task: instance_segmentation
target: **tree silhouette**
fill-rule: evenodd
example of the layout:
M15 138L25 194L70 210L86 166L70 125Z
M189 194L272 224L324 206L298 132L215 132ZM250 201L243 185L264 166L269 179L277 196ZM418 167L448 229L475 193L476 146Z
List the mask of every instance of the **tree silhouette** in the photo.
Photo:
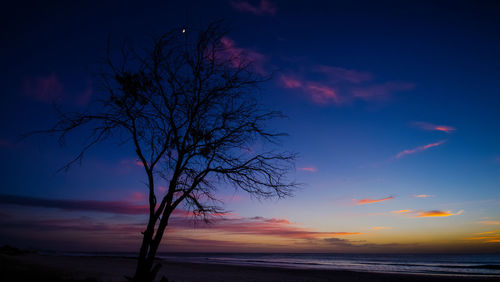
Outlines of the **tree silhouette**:
M109 138L119 138L120 142L132 144L146 174L149 204L149 217L140 248L137 267L133 281L153 281L159 269L159 264L154 265L155 256L173 211L181 207L190 209L194 215L207 219L208 215L223 212L215 193L221 185L231 185L260 198L289 196L296 184L285 177L293 164L295 154L286 152L277 152L273 150L257 152L250 147L255 144L276 143L281 135L265 128L269 120L283 116L279 112L265 111L255 95L261 83L268 79L257 73L243 52L236 52L224 43L225 33L219 23L212 23L201 31L174 29L153 40L153 44L148 48L138 50L125 43L122 47L119 60L113 60L109 46L105 72L100 73L106 94L82 113L61 113L61 117L54 127L44 132L57 133L61 142L69 132L81 127L91 128L88 141L73 161L67 164L66 168L76 161L80 161L87 150L94 145ZM155 190L155 185L165 182L169 190L161 197Z

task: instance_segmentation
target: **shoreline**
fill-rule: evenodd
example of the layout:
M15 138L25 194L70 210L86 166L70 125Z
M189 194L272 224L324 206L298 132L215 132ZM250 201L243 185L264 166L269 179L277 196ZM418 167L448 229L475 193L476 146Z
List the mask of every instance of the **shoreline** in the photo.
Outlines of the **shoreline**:
M458 276L438 274L416 273L389 273L343 270L319 269L289 268L273 266L238 265L217 263L182 262L169 260L158 260L162 265L157 277L158 281L163 275L167 277L169 281L182 282L207 281L221 282L280 281L369 281L424 281L428 282L437 281L500 281L500 277L484 276ZM106 281L126 281L125 276L131 276L135 268L136 259L128 257L72 256L62 256L31 254L24 255L0 255L0 264L5 266L0 271L1 281Z

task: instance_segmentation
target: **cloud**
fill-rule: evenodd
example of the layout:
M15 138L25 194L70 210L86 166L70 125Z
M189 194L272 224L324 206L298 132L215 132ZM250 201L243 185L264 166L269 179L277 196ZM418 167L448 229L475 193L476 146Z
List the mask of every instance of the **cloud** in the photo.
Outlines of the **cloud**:
M417 195L413 195L414 198L425 198L434 197L433 195L419 194Z
M393 92L413 90L415 87L414 83L397 82L386 82L386 83L357 88L352 91L352 96L359 99L368 100L374 100L387 99Z
M500 225L500 221L488 220L484 220L486 221L479 221L478 223L489 225Z
M303 93L307 94L312 101L317 104L324 105L332 103L336 104L340 104L341 102L340 98L337 92L337 90L327 85L311 81L300 80L300 79L293 76L287 75L281 75L280 80L282 87L289 89L300 89Z
M313 239L331 237L353 235L358 235L362 233L358 232L323 232L297 226L286 219L258 217L244 218L239 217L227 218L220 218L219 220L215 220L209 225L200 225L196 228L209 229L213 231L218 231L231 234L245 234L269 236L273 236L281 238L296 239ZM171 220L171 226L178 228L188 228L193 226L184 220L176 220L175 218Z
M313 172L317 172L317 168L315 167L302 167L298 169L301 171Z
M234 9L241 12L248 12L257 15L265 15L263 14L273 15L276 13L277 9L275 5L271 2L267 0L260 0L260 4L257 6L258 5L253 5L246 1L231 1L231 4Z
M323 65L313 66L312 70L324 74L328 79L328 80L334 83L341 83L345 82L357 84L364 82L369 81L373 79L373 75L371 73L358 71L339 67Z
M283 87L291 89L295 88L299 88L302 87L303 83L303 82L298 79L291 76L283 75L280 76L280 80L281 82Z
M456 130L454 127L443 125L436 125L431 123L423 122L414 122L413 125L423 130L432 131L440 131L448 133L450 133Z
M367 198L359 200L355 203L358 205L368 204L373 203L385 201L389 200L394 199L394 196L390 196L385 198L379 199L375 199Z
M26 96L30 97L38 101L45 102L52 102L58 98L59 98L63 90L63 87L58 77L54 74L51 74L47 76L39 76L27 79L23 83L23 88L22 93Z
M139 205L126 201L107 201L85 200L72 200L52 199L20 196L8 195L0 195L0 204L27 206L49 208L56 208L69 211L88 211L99 212L134 215L143 214L147 214L149 207L148 205Z
M376 84L372 84L373 76L371 73L348 69L336 66L318 65L307 66L307 64L300 73L292 72L285 73L280 76L279 83L283 88L299 90L315 103L320 105L337 104L335 105L348 104L356 100L370 101L381 100L386 100L393 92L412 90L416 85L404 82L388 82Z
M407 213L411 211L412 210L406 209L402 209L404 210L400 210L392 211L392 213L399 213L397 214L403 213Z
M142 162L142 161L139 160L135 158L131 158L129 159L124 159L120 161L121 166L122 165L129 166L131 165L143 167L144 166Z
M398 159L404 156L421 152L426 150L430 148L439 146L446 142L446 140L442 140L437 142L436 142L414 148L415 149L410 149L404 150L398 153L395 157L397 159Z
M431 211L426 211L418 212L417 216L415 216L419 218L428 217L444 217L456 215L461 215L459 214L463 213L463 210L458 211L457 213L453 213L450 211L443 211L437 210L433 210Z
M478 233L475 234L478 235L484 235L482 236L476 237L472 237L465 239L468 240L475 241L479 241L483 243L499 243L500 241L500 230L495 230L491 231Z
M335 89L326 85L318 83L308 83L305 88L305 91L316 104L326 105L331 103L340 104L341 102L339 95Z
M378 230L385 230L392 229L392 227L378 226L376 226L371 229L375 231Z
M217 59L226 60L234 67L240 67L249 64L257 72L261 74L266 74L265 65L267 58L264 54L258 52L247 48L237 47L235 41L227 37L223 37L220 41L224 50L220 53L221 57Z

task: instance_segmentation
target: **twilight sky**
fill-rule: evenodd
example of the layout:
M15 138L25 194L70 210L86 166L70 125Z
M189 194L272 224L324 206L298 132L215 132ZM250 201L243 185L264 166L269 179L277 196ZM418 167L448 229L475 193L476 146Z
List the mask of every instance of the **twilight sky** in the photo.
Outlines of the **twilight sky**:
M143 4L136 1L62 1L8 4L2 10L0 71L3 78L0 108L0 166L2 181L0 188L0 244L73 251L137 251L145 221L145 175L130 146L108 142L91 149L82 162L65 173L55 172L73 157L83 142L84 132L75 132L62 149L53 137L41 136L18 142L21 133L51 126L55 120L54 100L65 112L82 110L102 93L94 78L105 55L107 39L117 43L125 38L139 46L148 36L182 26L199 27L223 18L231 29L224 43L235 51L245 53L254 61L256 71L274 76L263 87L263 103L270 108L283 111L289 118L273 122L272 127L289 134L282 142L282 148L300 153L292 177L305 185L293 197L278 201L258 201L241 192L222 186L220 196L229 212L209 225L191 222L189 213L181 210L174 214L162 251L376 252L500 252L500 36L500 5L494 1L304 1L256 0L258 1L153 1Z

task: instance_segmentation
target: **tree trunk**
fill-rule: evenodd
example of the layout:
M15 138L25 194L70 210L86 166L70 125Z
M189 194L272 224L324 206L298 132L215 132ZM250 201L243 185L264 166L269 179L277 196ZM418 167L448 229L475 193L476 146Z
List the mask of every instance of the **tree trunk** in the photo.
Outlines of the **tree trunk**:
M153 237L155 222L149 221L148 223L148 227L144 233L143 241L141 247L138 259L136 271L134 276L132 280L134 282L153 282L155 279L161 265L160 263L153 267L155 257L160 243L164 234L165 229L168 224L168 220L171 212L166 211L161 219L157 230L153 240Z
M153 233L154 223L149 222L146 230L143 235L143 238L138 258L137 264L136 271L132 280L132 281L137 282L146 282L153 281L149 276L150 271L152 266L148 264L148 259L147 261L148 254L150 250L150 246L152 241L152 237Z

